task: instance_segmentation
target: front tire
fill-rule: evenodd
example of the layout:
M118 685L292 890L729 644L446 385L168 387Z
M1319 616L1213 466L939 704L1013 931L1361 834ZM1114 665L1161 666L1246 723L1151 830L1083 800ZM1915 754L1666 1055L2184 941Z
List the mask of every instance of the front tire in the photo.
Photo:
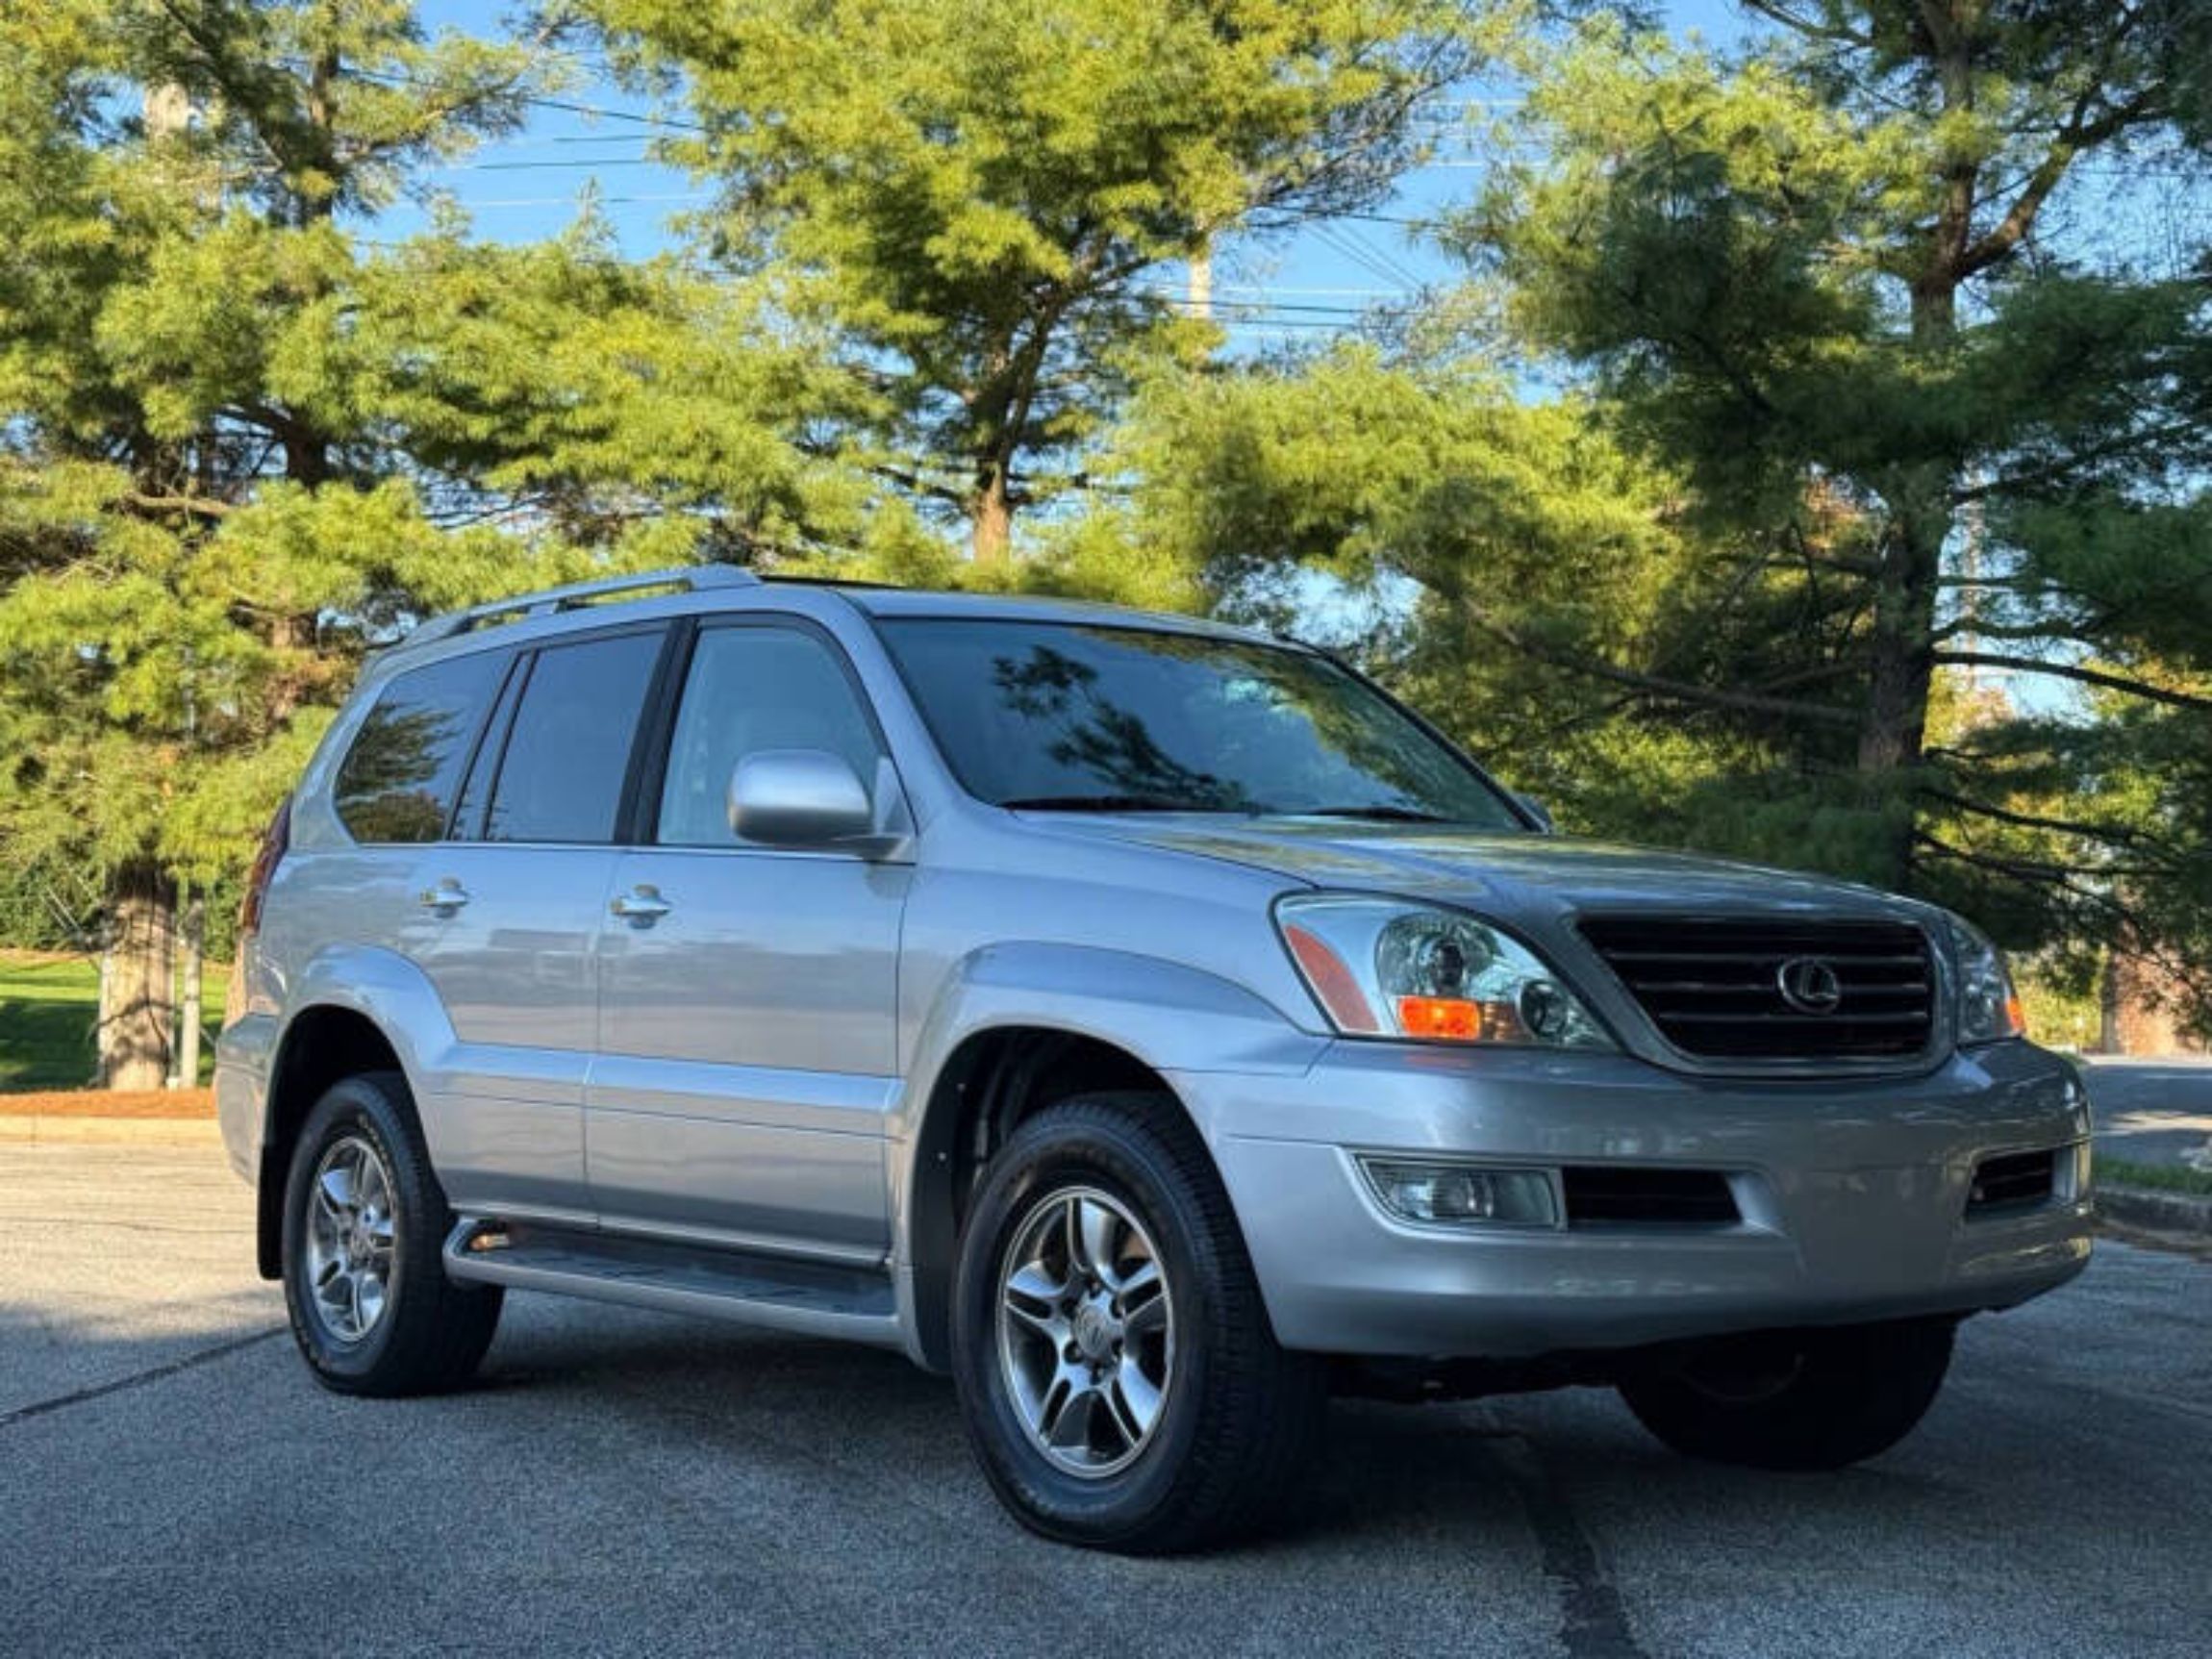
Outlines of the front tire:
M347 1078L333 1086L313 1110L293 1152L284 1200L282 1250L286 1298L292 1334L314 1375L327 1388L349 1395L390 1396L438 1392L458 1386L473 1373L494 1336L503 1299L499 1288L457 1285L443 1271L440 1251L455 1219L435 1178L403 1077L385 1071Z
M1775 1470L1834 1470L1877 1455L1898 1443L1917 1426L1938 1394L1952 1353L1955 1320L1940 1319L1754 1336L1715 1343L1675 1370L1623 1382L1620 1392L1634 1414L1658 1439L1678 1452L1706 1460Z
M1276 1345L1232 1209L1202 1144L1171 1097L1119 1093L1076 1098L1049 1107L1020 1126L993 1163L963 1227L954 1307L954 1369L967 1432L999 1499L1030 1529L1060 1542L1135 1554L1171 1553L1225 1541L1274 1516L1312 1454L1326 1405L1320 1363Z

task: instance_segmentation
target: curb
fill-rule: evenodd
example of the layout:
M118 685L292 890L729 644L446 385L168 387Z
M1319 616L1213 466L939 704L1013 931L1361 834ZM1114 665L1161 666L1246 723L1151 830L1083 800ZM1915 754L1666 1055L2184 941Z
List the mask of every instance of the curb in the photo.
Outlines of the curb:
M2212 1235L2212 1196L2125 1186L2096 1186L2093 1198L2099 1215L2131 1226L2160 1231Z
M221 1144L218 1123L213 1119L132 1119L65 1114L0 1115L0 1144L115 1144L217 1147Z

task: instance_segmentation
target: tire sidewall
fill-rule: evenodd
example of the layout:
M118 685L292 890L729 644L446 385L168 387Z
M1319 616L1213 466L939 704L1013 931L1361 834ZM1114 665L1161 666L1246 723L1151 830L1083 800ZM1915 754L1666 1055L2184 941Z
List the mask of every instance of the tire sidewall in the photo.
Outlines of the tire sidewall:
M419 1171L406 1132L405 1108L377 1077L348 1077L332 1087L314 1109L295 1147L284 1196L282 1244L283 1280L290 1327L305 1359L320 1375L339 1384L373 1377L399 1329L414 1287L424 1267L424 1250L431 1252L427 1269L437 1271L436 1217L429 1214ZM358 1342L344 1343L326 1326L306 1282L305 1244L314 1172L331 1144L350 1135L370 1143L390 1175L394 1216L394 1247L385 1307L373 1329Z
M1204 1422L1213 1307L1219 1293L1218 1266L1197 1230L1195 1206L1174 1172L1139 1136L1116 1134L1102 1123L1039 1119L1019 1131L994 1164L963 1229L954 1310L954 1370L970 1440L988 1476L1024 1521L1050 1536L1091 1544L1137 1530L1174 1502ZM1164 1419L1134 1463L1114 1474L1090 1479L1061 1470L1035 1447L1012 1402L1001 1366L998 1310L1000 1266L1018 1229L1047 1195L1076 1186L1102 1191L1126 1207L1150 1235L1162 1260L1175 1332Z

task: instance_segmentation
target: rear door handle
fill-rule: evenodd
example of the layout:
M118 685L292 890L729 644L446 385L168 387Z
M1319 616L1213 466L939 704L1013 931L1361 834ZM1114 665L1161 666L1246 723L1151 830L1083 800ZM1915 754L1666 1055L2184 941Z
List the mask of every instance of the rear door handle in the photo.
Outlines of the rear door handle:
M672 907L660 893L657 888L641 885L611 901L610 909L614 916L641 924L648 924L668 914Z
M418 903L424 908L441 917L450 917L469 902L470 894L452 878L442 878L433 887L422 892L418 896Z

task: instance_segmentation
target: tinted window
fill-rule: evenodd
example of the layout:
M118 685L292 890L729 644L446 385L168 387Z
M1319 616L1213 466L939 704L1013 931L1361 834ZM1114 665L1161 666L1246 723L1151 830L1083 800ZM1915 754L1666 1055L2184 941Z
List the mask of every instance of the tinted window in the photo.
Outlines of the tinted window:
M486 807L515 707L528 675L518 666L507 676L475 748L475 754L461 788L459 800L450 821L449 836L458 842L481 839Z
M811 634L787 628L745 626L704 630L697 640L676 719L660 810L658 840L670 845L724 845L736 842L726 814L727 785L737 765L745 755L764 749L795 748L826 750L843 757L871 791L880 749L858 693L831 647Z
M334 792L334 808L353 837L366 842L420 842L440 840L473 739L507 661L503 653L488 652L460 657L395 676L378 698L339 767Z
M664 637L657 631L623 635L547 648L538 652L522 692L496 773L485 831L486 840L604 843L613 840L634 738Z
M995 804L1040 807L1414 817L1497 829L1524 828L1496 790L1470 765L1354 675L1314 653L1254 642L1123 627L902 617L879 625L950 764L969 792Z

